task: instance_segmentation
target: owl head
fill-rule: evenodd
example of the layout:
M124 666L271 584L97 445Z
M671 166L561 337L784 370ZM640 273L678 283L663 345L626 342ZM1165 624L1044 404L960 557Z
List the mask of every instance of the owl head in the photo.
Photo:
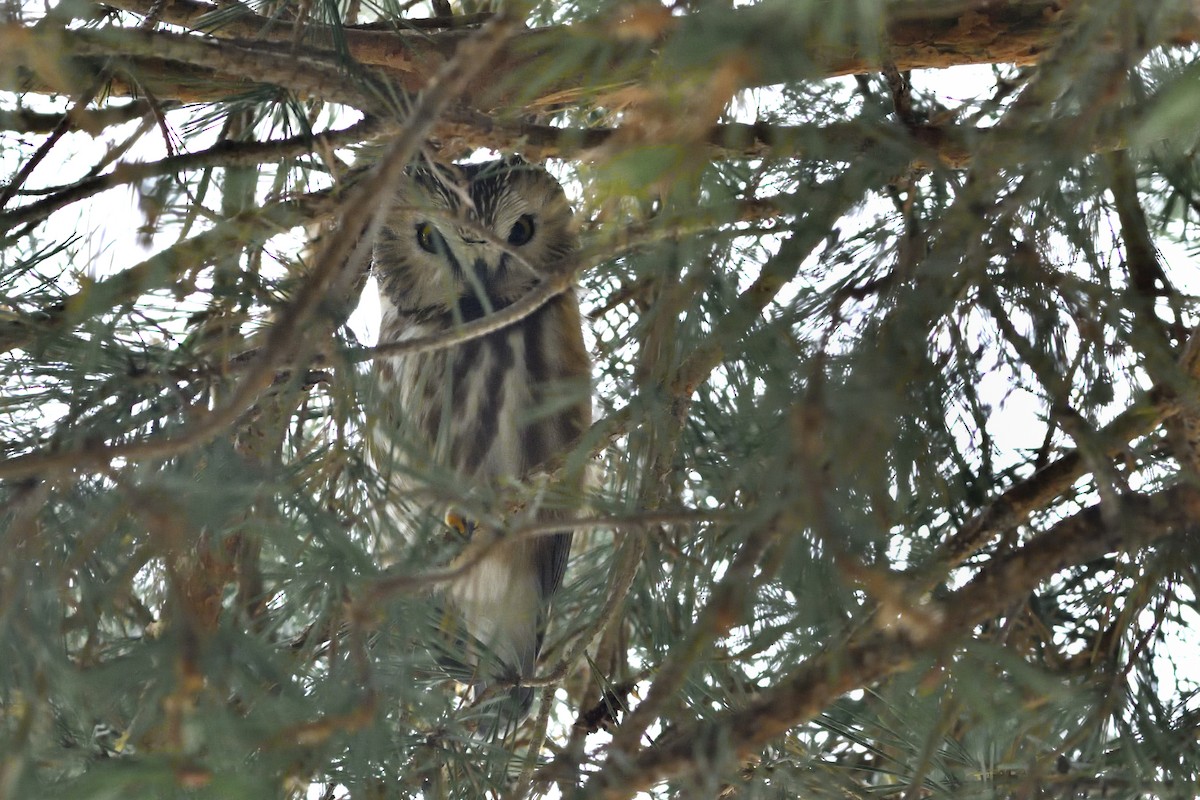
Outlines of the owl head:
M508 305L529 291L546 274L571 267L578 246L570 208L560 184L543 169L516 157L480 164L409 168L373 247L373 267L383 293L399 312L417 315L455 314L470 320Z

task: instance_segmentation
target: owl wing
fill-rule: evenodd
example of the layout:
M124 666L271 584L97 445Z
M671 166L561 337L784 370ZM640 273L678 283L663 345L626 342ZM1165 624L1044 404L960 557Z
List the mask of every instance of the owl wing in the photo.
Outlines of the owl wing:
M550 599L562 583L568 561L572 538L572 532L564 532L540 537L535 544L534 555L537 571L538 587L541 600L541 608L536 621L536 636L535 655L541 651L547 629Z
M535 559L538 566L538 582L541 598L545 603L560 586L565 573L571 546L572 536L571 532L562 532L538 538L535 551Z

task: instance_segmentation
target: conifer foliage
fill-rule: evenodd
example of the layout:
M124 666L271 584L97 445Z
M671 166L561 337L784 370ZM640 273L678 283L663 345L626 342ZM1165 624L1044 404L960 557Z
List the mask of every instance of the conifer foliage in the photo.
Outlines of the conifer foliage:
M1200 644L1196 633L1200 521L1200 65L1200 7L1190 0L672 1L394 0L10 0L0 23L0 798L441 798L1194 797L1200 760ZM400 497L367 451L379 398L368 364L412 345L373 341L364 241L395 177L412 161L463 159L498 151L549 164L572 198L584 245L577 281L595 364L595 425L537 478L490 493L431 469L411 476L427 491ZM515 731L489 729L488 696L472 697L439 590L463 559L501 537L540 535L528 511L586 467L593 475L538 670L536 710ZM442 522L450 503L480 522L470 542Z

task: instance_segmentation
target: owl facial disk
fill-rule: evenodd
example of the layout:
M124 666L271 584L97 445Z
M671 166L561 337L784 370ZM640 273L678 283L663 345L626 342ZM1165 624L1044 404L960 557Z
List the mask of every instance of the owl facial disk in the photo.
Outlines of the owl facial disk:
M445 234L430 220L420 220L413 225L413 238L419 248L435 258L449 269L453 282L448 286L460 305L465 300L471 304L479 304L487 311L503 305L508 298L503 298L503 282L510 268L511 253L498 243L494 234L490 236L477 226L468 228L454 223L443 223ZM525 240L532 223L519 226L515 239Z
M569 206L558 183L541 169L509 161L480 165L443 165L412 169L398 188L394 206L373 248L374 267L397 309L459 314L464 319L504 308L530 291L547 273L570 268L578 248Z

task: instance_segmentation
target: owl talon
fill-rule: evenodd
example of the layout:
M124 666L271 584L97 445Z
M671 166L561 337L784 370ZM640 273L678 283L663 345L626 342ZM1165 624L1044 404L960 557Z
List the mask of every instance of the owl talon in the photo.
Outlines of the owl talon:
M476 523L453 511L446 513L444 520L446 525L455 530L461 537L469 539L473 533L476 527Z

